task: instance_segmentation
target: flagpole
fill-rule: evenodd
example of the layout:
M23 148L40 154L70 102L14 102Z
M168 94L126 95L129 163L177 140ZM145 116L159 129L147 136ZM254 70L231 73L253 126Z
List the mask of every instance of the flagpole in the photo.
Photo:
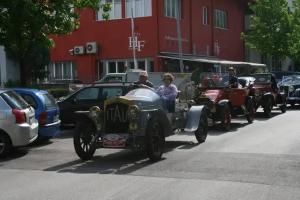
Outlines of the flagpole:
M137 69L136 51L137 43L137 39L135 35L134 28L135 27L134 24L133 8L134 7L131 7L131 23L132 39L132 50L134 62L134 69Z

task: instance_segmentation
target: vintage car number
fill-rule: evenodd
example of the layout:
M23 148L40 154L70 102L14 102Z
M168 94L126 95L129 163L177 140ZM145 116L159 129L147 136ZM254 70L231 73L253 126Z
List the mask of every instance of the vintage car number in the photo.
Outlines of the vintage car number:
M110 134L108 134L103 137L103 147L110 148L121 148L125 147L127 138L127 135Z

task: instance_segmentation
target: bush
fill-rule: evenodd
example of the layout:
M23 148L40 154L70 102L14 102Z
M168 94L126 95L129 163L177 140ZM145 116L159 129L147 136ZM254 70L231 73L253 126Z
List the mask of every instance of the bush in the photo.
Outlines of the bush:
M65 88L50 88L52 89L47 89L48 92L55 98L59 98L63 96L67 96L69 94L69 90Z
M20 81L16 80L12 80L10 79L5 83L4 84L5 88L22 87L21 86L21 85Z

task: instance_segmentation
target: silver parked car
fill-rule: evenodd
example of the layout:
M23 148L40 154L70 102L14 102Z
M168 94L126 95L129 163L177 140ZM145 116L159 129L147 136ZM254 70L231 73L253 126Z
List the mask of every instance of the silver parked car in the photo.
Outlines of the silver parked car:
M23 146L27 145L35 140L38 136L38 123L35 117L35 112L33 108L22 99L18 94L11 90L4 89L0 89L0 157L5 156L9 153L12 147L16 147Z

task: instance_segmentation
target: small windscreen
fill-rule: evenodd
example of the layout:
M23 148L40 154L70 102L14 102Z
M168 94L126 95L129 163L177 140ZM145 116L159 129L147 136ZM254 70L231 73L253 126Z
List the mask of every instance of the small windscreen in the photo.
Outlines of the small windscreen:
M44 97L46 109L56 108L57 107L55 99L49 94L47 93L43 94L42 93L43 99Z

